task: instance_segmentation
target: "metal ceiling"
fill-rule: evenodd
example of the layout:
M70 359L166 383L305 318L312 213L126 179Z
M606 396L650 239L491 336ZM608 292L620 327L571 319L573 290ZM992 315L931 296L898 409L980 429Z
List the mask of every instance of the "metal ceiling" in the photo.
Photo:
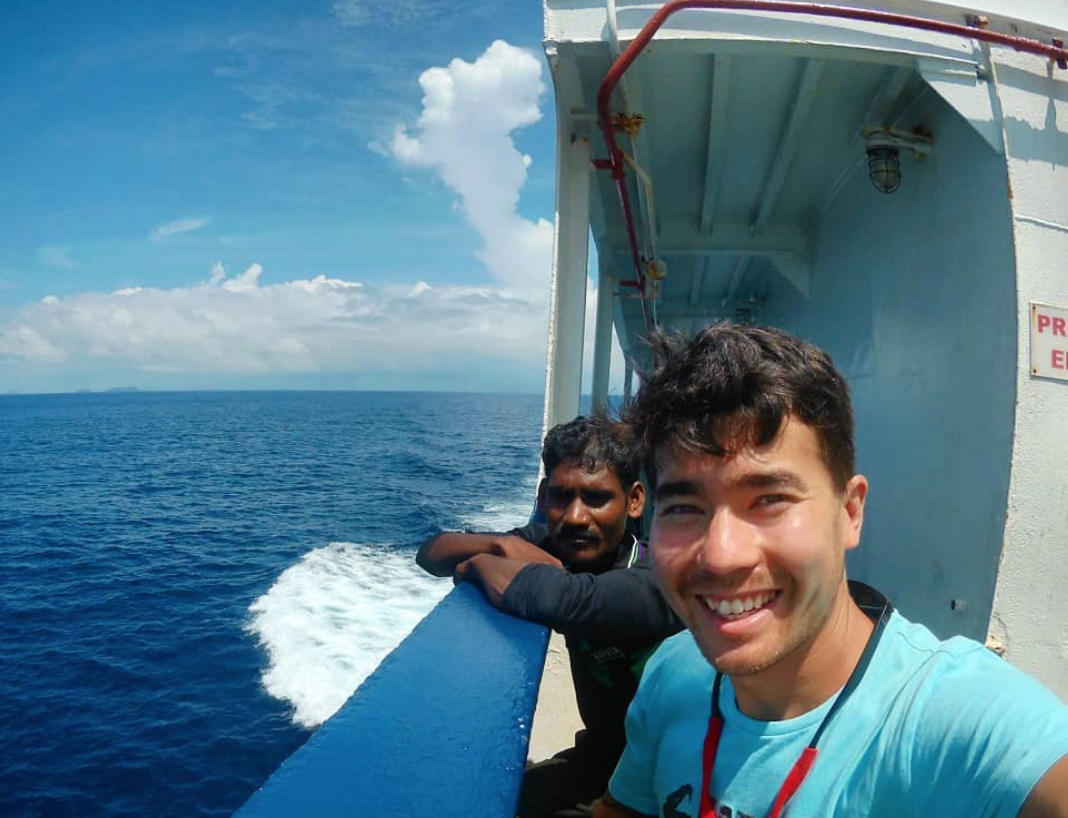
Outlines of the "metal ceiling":
M758 319L766 298L786 285L807 298L817 226L842 187L857 174L867 174L863 129L874 127L923 130L923 122L909 117L930 87L920 74L940 62L938 69L976 78L982 54L961 41L909 40L897 30L868 37L819 21L794 24L786 38L783 19L734 15L729 35L715 28L728 12L682 11L676 31L657 35L629 68L612 97L611 110L641 123L631 136L617 127L617 138L629 164L625 176L642 270L651 258L667 267L654 298L642 299L615 178L606 168L609 150L596 126L598 89L614 61L609 41L563 40L552 44L567 72L555 75L559 109L571 113L577 135L589 138L597 171L591 189L591 225L602 269L619 283L614 323L625 350L652 318L665 327L692 330L718 317ZM636 29L647 21L649 9L621 8L618 25Z

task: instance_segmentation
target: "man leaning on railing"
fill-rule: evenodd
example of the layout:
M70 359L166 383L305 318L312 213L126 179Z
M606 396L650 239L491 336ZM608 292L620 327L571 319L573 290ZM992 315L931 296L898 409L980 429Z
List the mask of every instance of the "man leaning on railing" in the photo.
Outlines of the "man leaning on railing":
M503 534L447 532L428 540L420 549L416 560L427 572L477 584L496 608L552 628L566 637L578 707L585 729L576 735L576 745L527 768L517 809L520 818L570 818L589 815L594 801L603 793L625 743L624 718L647 658L664 638L683 628L660 591L645 544L626 532L628 521L641 518L646 492L638 478L641 459L617 427L602 417L582 417L549 430L541 454L546 476L539 492L546 516L545 532L530 526Z

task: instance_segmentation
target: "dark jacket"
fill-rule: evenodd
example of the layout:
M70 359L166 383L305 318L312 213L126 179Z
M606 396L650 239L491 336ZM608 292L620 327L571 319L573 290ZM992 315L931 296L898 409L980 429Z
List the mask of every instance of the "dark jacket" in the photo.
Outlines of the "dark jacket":
M634 695L646 660L663 639L683 629L683 624L670 608L661 592L646 545L630 538L619 548L614 566L600 573L567 573L549 565L529 564L516 575L503 596L502 608L517 616L549 626L566 636L579 711L588 733L583 739L615 762L625 745L624 716Z

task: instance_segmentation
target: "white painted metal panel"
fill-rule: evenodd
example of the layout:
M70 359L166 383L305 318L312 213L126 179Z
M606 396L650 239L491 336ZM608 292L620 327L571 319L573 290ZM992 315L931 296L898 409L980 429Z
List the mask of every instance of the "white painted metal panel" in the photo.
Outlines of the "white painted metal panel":
M1013 454L1006 526L990 628L1007 651L1006 657L1068 699L1068 550L1064 541L1068 523L1068 443L1063 420L1068 417L1068 387L1063 382L1031 376L1028 343L1031 303L1068 304L1068 279L1064 264L1068 251L1068 75L1009 51L996 53L996 67L1004 119L1015 228L1018 298L1017 408L1013 433Z

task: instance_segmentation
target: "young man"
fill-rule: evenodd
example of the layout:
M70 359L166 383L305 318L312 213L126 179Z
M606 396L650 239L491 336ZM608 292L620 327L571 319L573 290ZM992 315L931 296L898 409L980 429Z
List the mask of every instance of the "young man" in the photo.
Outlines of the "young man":
M666 642L649 663L627 718L628 744L596 815L603 818L653 814L670 818L844 816L1068 816L1068 709L1052 693L973 641L958 637L944 642L897 614L875 590L846 581L844 557L859 544L868 482L854 471L853 416L846 383L823 351L774 329L717 323L692 339L654 339L655 366L625 418L643 445L656 503L650 543L664 592L689 629Z
M580 418L549 430L541 452L546 477L541 489L548 534L537 544L528 541L530 527L505 534L443 533L423 544L416 559L430 573L479 584L494 607L553 628L566 636L578 708L586 729L576 736L576 746L527 769L517 814L523 818L589 815L592 803L602 794L625 743L624 718L646 659L664 638L683 628L659 590L645 546L626 532L628 520L641 517L646 493L638 478L641 457L619 435L619 430L604 418Z

